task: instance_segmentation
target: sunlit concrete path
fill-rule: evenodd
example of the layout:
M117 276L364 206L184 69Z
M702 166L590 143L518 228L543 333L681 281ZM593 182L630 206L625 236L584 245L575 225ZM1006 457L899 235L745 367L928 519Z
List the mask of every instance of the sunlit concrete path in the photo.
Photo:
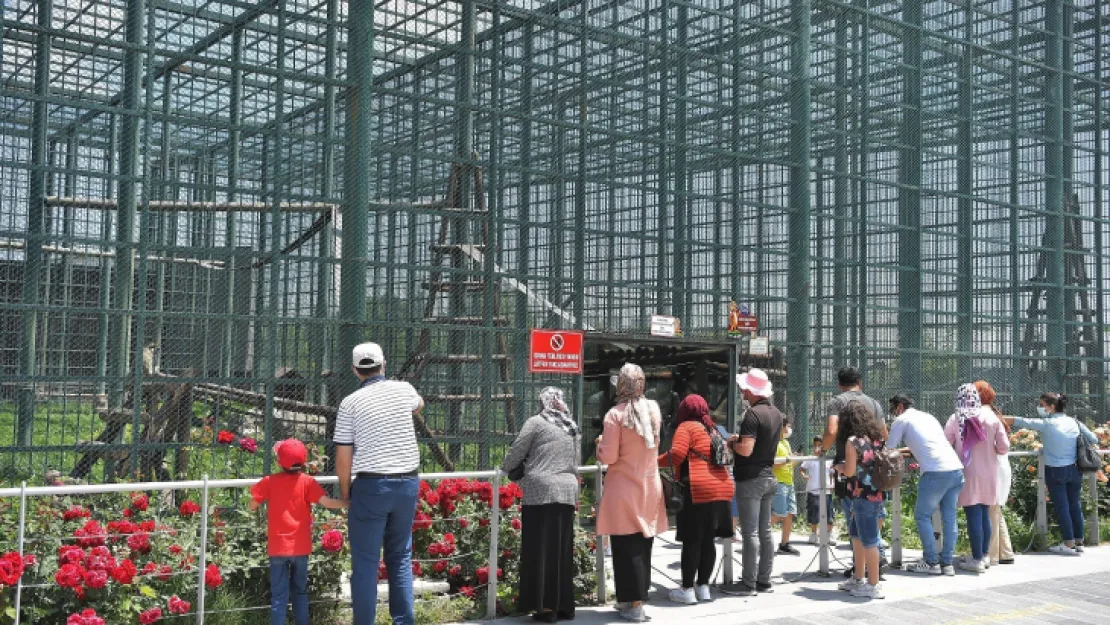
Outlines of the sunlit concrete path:
M757 623L772 625L877 623L969 625L983 623L1053 623L1082 624L1110 623L1110 546L1089 549L1080 558L1043 554L1019 554L1014 565L996 565L982 575L960 572L954 577L916 575L898 571L888 572L884 584L886 599L869 601L856 599L836 589L844 566L832 560L833 577L823 578L817 575L816 547L797 543L802 556L775 556L774 593L748 598L731 597L714 592L714 601L693 606L678 606L667 601L667 594L679 577L680 547L669 533L657 541L653 559L653 595L646 611L653 625L677 625L700 622L720 624ZM611 605L603 608L579 609L575 625L597 625L622 622ZM833 550L833 555L847 564L851 555L845 544ZM524 622L520 617L497 621L502 624ZM907 550L905 560L911 562L920 554ZM739 552L735 571L739 572Z

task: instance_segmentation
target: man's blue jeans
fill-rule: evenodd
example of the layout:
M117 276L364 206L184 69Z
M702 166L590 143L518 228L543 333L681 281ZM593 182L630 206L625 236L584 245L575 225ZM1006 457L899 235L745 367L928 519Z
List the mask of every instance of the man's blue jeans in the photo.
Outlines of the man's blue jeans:
M922 544L924 561L929 564L952 565L954 552L958 534L957 517L957 501L964 484L963 472L959 470L942 472L927 472L922 474L918 483L918 490L914 513L918 533ZM940 507L943 527L943 543L942 550L938 558L932 515Z
M308 625L309 610L307 589L308 577L308 556L293 556L285 557L271 556L269 564L271 592L271 625L285 625L288 605L292 602L295 625Z
M351 589L353 612L353 625L374 625L376 614L378 570L379 563L383 558L388 572L389 594L389 609L394 625L415 625L411 545L412 526L417 504L419 480L414 478L359 478L352 483L349 516L349 535L352 557Z

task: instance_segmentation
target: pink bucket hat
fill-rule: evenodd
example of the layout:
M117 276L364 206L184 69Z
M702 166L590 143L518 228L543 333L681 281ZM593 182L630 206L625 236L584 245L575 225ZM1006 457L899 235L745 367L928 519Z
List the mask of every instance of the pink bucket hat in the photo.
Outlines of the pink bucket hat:
M748 391L759 397L768 398L773 396L773 386L764 370L753 368L746 373L737 375L736 380L740 389Z

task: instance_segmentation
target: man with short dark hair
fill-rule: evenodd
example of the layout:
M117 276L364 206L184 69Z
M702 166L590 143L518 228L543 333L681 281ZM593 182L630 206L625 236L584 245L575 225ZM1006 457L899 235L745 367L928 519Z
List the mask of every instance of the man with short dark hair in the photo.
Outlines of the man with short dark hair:
M389 609L394 625L415 625L411 549L411 531L418 498L420 457L412 416L423 408L425 402L408 382L386 380L384 375L385 359L381 347L374 343L363 343L352 349L353 369L360 381L360 388L342 400L337 413L334 440L336 446L336 468L342 500L349 500L349 533L352 562L351 589L354 625L374 625L376 613L378 567L384 555L389 580Z
M891 414L895 416L886 447L896 448L904 442L903 454L912 454L920 466L921 475L918 484L918 494L915 506L914 515L923 550L923 560L906 567L907 571L926 574L954 576L953 556L957 535L957 499L964 483L963 463L947 439L943 428L934 416L914 408L911 398L900 394L889 399ZM938 556L932 515L940 507L944 534L941 552Z
M881 404L863 392L863 377L855 367L845 366L838 371L838 385L840 392L825 405L826 425L822 438L822 448L834 450L833 466L845 462L846 449L836 440L839 422L839 414L851 401L858 401L868 408L874 418L879 421L884 437L888 434L883 416L885 412ZM846 490L846 482L838 473L834 486L834 494L843 512L846 523L851 524L851 501ZM882 564L885 568L887 562L885 545L880 536L879 552ZM851 568L846 570L846 577L851 575Z
M745 596L772 591L771 577L775 548L771 532L772 503L777 490L777 481L772 471L785 419L782 414L769 400L773 395L772 384L764 370L752 369L737 376L737 383L744 398L750 405L739 425L739 433L732 436L730 442L736 454L733 469L739 520L743 542L741 582L725 584L720 590L729 594Z

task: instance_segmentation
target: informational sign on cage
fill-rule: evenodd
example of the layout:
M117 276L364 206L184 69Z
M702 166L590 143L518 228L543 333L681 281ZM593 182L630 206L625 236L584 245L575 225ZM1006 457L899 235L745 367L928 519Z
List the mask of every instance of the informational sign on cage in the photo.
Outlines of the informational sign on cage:
M545 373L577 375L583 373L583 356L584 334L578 331L532 329L530 340L529 365L530 373Z
M741 335L747 333L755 333L758 329L758 320L756 316L752 314L750 308L745 304L738 305L734 300L729 305L729 313L727 331L729 335Z
M682 336L681 323L677 317L661 315L652 315L650 323L650 333L652 336L667 337Z
M767 356L770 352L769 337L756 337L754 336L750 339L748 353L752 356Z

